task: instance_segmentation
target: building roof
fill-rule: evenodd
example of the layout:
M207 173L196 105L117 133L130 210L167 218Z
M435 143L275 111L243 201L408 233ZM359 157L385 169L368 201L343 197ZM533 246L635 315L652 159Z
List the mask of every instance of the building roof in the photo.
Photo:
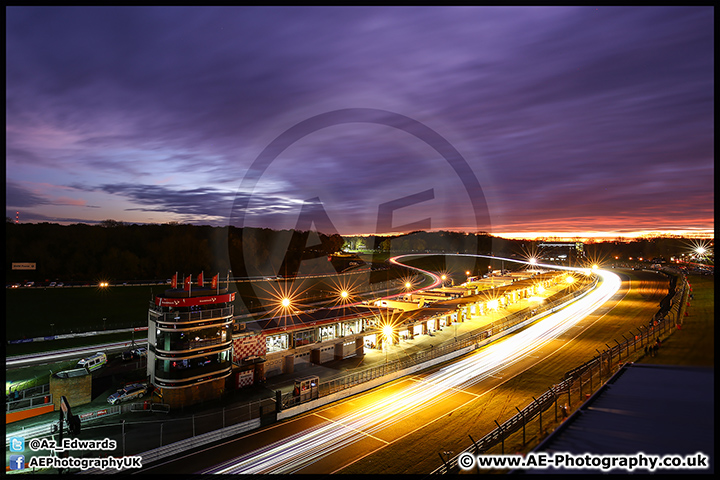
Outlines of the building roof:
M386 311L386 309L378 307L374 307L366 305L352 305L342 308L324 308L310 311L278 316L266 319L262 319L247 321L246 324L250 330L254 330L256 326L265 333L267 334L290 330L294 331L303 329L308 327L341 321L347 321L357 318L364 318L370 316L378 315L382 311Z
M437 301L425 307L408 311L390 313L393 309L368 305L352 305L342 308L325 308L262 319L245 321L246 328L251 331L261 331L266 334L271 334L286 331L296 331L315 326L383 314L391 319L394 324L411 324L454 312L461 305L476 302L487 301L488 290L475 295L469 295ZM532 285L536 282L554 277L558 273L552 272L540 274L524 280L517 280L513 284L496 287L491 295L496 296L521 288ZM414 292L412 296L423 297L424 291Z

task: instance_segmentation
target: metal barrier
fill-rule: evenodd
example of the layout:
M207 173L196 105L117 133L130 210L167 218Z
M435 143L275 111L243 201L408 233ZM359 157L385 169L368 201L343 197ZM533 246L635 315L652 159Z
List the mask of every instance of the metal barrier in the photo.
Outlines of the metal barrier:
M558 418L557 402L561 395L567 394L568 398L567 404L571 406L571 398L574 391L582 403L585 394L593 391L593 380L596 371L598 376L597 389L602 386L601 378L611 378L614 369L618 369L631 358L630 347L637 356L644 355L645 347L652 348L659 344L653 340L672 332L677 322L681 322L687 302L688 290L686 278L679 273L682 283L673 296L673 305L678 307L675 315L669 315L673 309L663 315L660 320L656 320L657 314L650 321L650 326L644 332L639 331L640 335L633 335L621 343L616 340L616 345L602 352L592 360L566 373L562 382L549 388L546 392L527 406L517 414L476 442L470 437L472 445L447 461L443 457L443 464L430 474L446 474L458 470L458 459L462 454L469 453L480 454L501 443L504 451L504 439L524 427L528 421L540 417L540 430L542 430L542 413L555 404L555 422ZM584 392L583 387L589 383L589 392ZM638 343L643 349L641 353L637 353Z
M11 401L6 403L6 414L11 412L25 409L34 408L40 406L52 404L53 400L52 394L48 393L47 394L39 395L34 397Z
M153 412L170 413L170 406L167 404L154 403L149 401L134 403L129 405L130 409L128 410L131 412Z

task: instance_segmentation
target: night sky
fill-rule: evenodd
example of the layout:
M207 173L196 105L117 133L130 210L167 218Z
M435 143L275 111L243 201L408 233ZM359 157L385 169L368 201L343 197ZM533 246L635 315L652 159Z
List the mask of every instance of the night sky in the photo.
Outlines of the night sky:
M170 8L11 7L6 9L6 216L23 222L94 223L109 219L130 223L181 223L334 230L343 235L423 229L481 230L496 234L548 232L630 235L639 231L712 231L714 227L714 10L710 7L668 8L526 8Z

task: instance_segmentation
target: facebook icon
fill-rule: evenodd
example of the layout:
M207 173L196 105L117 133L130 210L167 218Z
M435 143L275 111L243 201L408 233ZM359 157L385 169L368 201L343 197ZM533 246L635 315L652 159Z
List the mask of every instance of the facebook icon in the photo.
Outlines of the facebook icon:
M25 460L24 455L11 455L10 458L10 465L9 465L11 470L21 470L25 468Z

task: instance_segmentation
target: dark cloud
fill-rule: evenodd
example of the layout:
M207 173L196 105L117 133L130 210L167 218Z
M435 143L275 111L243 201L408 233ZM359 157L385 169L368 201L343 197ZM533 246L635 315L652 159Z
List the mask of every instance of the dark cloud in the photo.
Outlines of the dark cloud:
M7 181L6 184L6 206L10 208L16 208L39 207L45 205L51 204L51 201L45 197L36 193L29 189L24 187L17 182Z
M197 188L188 190L178 189L155 185L115 184L109 184L98 187L103 192L127 198L141 206L131 210L139 210L157 212L167 212L200 217L218 217L225 218L231 206L232 198L228 193L210 188Z

